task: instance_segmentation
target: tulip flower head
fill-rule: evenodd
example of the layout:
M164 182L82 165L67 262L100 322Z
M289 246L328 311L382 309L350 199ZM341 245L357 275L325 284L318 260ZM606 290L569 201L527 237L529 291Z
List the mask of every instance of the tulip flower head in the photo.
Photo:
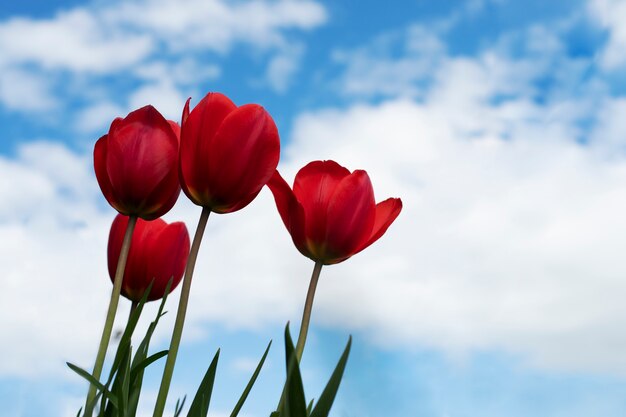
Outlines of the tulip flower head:
M178 176L179 128L176 123L168 121L152 106L147 106L131 112L126 118L116 118L112 123L108 133L100 138L96 143L94 151L94 162L96 178L105 197L111 206L123 215L134 215L147 220L156 219L170 210L175 203L180 193L180 185Z
M302 254L317 262L327 265L341 262L363 250L379 239L398 216L403 205L399 198L390 198L380 203L375 203L373 188L368 174L362 170L351 172L333 161L314 161L302 168L295 176L293 191L277 171L268 184L274 196L279 213L297 248Z
M238 107L224 95L217 93L208 93L190 113L188 99L183 112L181 134L180 165L180 178L183 191L196 204L208 208L217 213L228 213L236 211L248 205L272 176L279 161L280 143L277 128L271 117L263 107L255 104L249 104Z
M178 285L182 277L190 250L190 238L185 224L181 222L167 223L161 219L156 219L152 221L144 221L138 218L132 238L123 280L121 294L132 301L138 302L152 281L152 287L147 301L157 300L164 296L167 283L172 279L171 291ZM113 282L124 236L129 218L118 213L114 220L110 232L108 246L108 270Z

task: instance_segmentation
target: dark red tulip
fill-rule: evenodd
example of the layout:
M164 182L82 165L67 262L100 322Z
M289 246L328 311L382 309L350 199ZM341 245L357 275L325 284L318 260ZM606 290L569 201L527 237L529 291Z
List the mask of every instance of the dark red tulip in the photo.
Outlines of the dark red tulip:
M293 191L277 171L268 184L273 194L281 217L299 251L313 260L327 265L341 262L366 248L380 238L399 214L402 208L402 201L397 198L390 198L378 204L375 203L372 185L367 173L361 169L351 172L333 161L314 161L302 168L295 176Z
M180 178L183 191L196 204L208 208L217 213L227 213L237 211L250 203L273 175L279 160L280 144L277 128L271 117L263 107L255 104L249 104L238 107L224 95L217 93L208 93L190 113L188 99L183 112L181 134L180 163Z
M152 221L145 221L138 219L133 233L122 285L121 294L132 301L139 301L150 283L153 282L148 301L159 299L165 295L165 290L169 280L173 279L170 291L174 289L181 280L190 250L190 241L188 232L184 223L178 222L168 224L160 218ZM113 282L124 236L129 218L118 213L114 220L110 232L108 246L108 270Z
M112 123L108 133L97 141L94 150L94 162L96 177L103 193L108 202L121 214L134 215L147 220L151 220L160 217L172 208L180 193L180 184L178 176L179 127L176 123L168 121L152 106L146 106L130 113L126 118L116 118Z

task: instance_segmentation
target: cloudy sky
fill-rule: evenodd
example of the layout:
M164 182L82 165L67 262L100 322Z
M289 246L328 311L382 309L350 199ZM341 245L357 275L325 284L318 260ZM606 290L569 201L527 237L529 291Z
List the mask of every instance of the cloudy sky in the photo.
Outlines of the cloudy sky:
M355 340L333 417L577 417L626 415L626 58L625 0L445 0L360 1L276 0L146 0L126 1L30 0L4 3L0 10L0 273L0 417L67 417L76 415L86 391L86 384L64 366L67 360L91 368L111 288L106 269L106 238L114 213L99 191L92 169L92 147L114 118L149 103L177 121L187 96L195 103L209 91L224 92L238 104L253 102L265 106L278 124L282 142L281 171L290 183L299 168L313 159L334 159L350 169L368 170L378 199L402 197L404 212L381 240L354 258L323 270L303 367L308 398L317 397L351 333ZM313 264L296 251L277 213L268 190L241 213L211 217L195 275L186 329L170 398L193 393L218 346L222 351L211 415L227 416L270 338L275 342L268 361L244 411L246 417L266 417L277 401L283 376L282 331L289 320L295 333ZM166 220L184 220L193 232L200 210L182 197ZM142 400L143 416L151 415L161 370L161 362L153 367ZM178 294L174 292L154 348L167 348ZM130 307L122 301L119 329Z

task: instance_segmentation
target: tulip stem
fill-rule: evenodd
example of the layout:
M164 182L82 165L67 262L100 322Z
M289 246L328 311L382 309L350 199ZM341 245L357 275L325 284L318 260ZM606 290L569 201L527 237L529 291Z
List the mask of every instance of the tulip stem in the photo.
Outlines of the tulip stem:
M126 229L115 274L113 288L100 343L92 375L98 381L101 375L107 350L110 340L119 300L123 279L126 264L131 244L132 236L137 220L137 216L130 216ZM96 385L90 384L85 406L85 411L82 417L91 417L93 412L94 400L96 393Z
M136 301L132 301L131 304L131 306L129 314L129 322L133 314L138 306L138 302Z
M298 363L300 363L306 341L315 294L317 285L323 264L318 261L315 264L312 274L308 290L305 303L302 320L299 332L299 335L295 351ZM282 392L276 412L280 412L285 400L286 389L286 384Z
M178 350L180 344L188 303L192 278L198 253L202 239L211 210L207 207L203 207L189 255L183 282L179 304L169 350L157 399L154 412L152 417L162 417L164 412L168 393L173 373Z
M315 293L317 285L323 264L319 260L315 264L311 278L307 294L298 339L296 347L296 356L298 361L300 363L306 341L308 331Z

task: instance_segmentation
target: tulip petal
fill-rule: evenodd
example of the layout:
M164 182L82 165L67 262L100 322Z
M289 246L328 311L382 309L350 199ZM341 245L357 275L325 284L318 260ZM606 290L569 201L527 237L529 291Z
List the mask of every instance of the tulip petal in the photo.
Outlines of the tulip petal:
M376 215L374 224L371 235L357 251L359 252L371 245L381 237L387 230L392 223L393 223L400 213L402 209L402 201L398 198L390 198L376 205Z
M154 232L150 237L150 241L147 247L150 257L147 263L145 276L144 291L153 279L154 280L148 302L163 297L167 285L170 279L173 279L172 285L170 291L174 290L181 281L190 249L190 241L188 232L186 226L181 222L176 222L165 226L161 229Z
M278 163L280 150L280 142L276 126L270 115L261 106L254 104L248 104L238 108L227 116L209 144L211 151L209 155L208 176L211 183L211 204L217 212L225 207L232 206L254 194L258 193L272 176Z
M146 221L138 219L133 233L122 285L122 295L133 301L139 301L152 281L153 285L148 301L163 297L168 282L173 276L172 290L176 287L182 278L190 247L189 235L184 224L180 222L168 224L159 218L153 221ZM113 282L115 274L123 240L129 220L127 216L117 215L111 227L108 246L108 266L110 278Z
M107 251L107 264L110 277L113 282L115 274L118 260L120 255L123 239L128 222L128 217L118 213L113 222L110 230Z
M167 120L167 121L176 137L178 141L179 143L180 141L180 137L181 129L179 124L173 121L169 120Z
M175 169L170 174L163 179L160 183L155 186L151 194L145 197L145 200L142 206L142 212L141 217L145 220L154 220L166 214L175 204L180 194L181 188L178 173Z
M189 99L186 103L182 118L180 149L180 175L181 185L185 193L195 204L204 205L210 201L210 184L208 180L208 169L210 156L213 151L210 144L225 117L238 107L222 93L208 93L189 114Z
M117 200L114 195L114 191L111 185L106 168L107 150L107 139L108 135L103 135L96 143L94 149L94 167L96 178L103 194L107 201L115 208L119 211L124 211L123 207L118 207Z
M113 122L108 136L106 170L112 187L116 192L116 197L128 205L128 209L140 213L144 208L145 200L168 175L177 175L176 165L178 161L178 141L170 125L157 110L151 106L147 106L129 114L124 120Z
M327 213L326 245L325 255L328 259L337 258L344 260L355 253L361 245L370 235L375 222L376 212L374 194L371 182L366 172L361 170L357 170L343 179L337 186L328 206Z
M350 175L350 171L333 161L315 161L311 162L302 168L297 174L295 178L293 192L304 209L306 222L306 235L310 241L316 244L322 244L326 238L328 206L331 198L334 194L337 186L342 179Z
M273 194L276 204L278 210L282 220L291 236L296 248L306 256L311 256L307 249L304 229L305 219L304 209L287 183L276 170L274 174L267 184Z
M146 272L149 264L152 260L150 254L148 243L156 231L165 227L165 222L159 219L149 222L138 219L133 233L122 285L122 295L133 301L138 301L142 298L143 294L149 283L146 283Z

